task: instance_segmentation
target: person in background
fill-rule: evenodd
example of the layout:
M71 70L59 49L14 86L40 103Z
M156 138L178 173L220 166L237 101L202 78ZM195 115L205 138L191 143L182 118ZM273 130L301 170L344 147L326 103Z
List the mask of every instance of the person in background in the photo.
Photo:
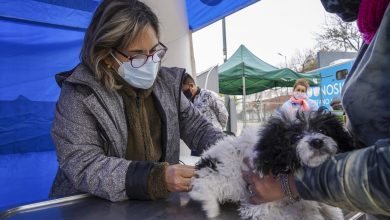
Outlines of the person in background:
M345 21L352 21L357 19L357 23L364 40L363 44L342 89L342 104L347 116L347 127L358 143L362 144L362 148L347 153L339 154L315 168L306 167L298 174L289 176L289 190L293 198L300 198L317 201L348 210L374 214L375 217L369 215L367 219L390 219L390 100L388 96L390 92L390 13L389 0L321 0L327 12L337 13ZM280 183L270 174L262 178L251 172L243 171L243 177L253 190L250 201L257 204L278 200L286 196L282 191Z
M161 61L165 56L167 48L160 40L159 24L158 19L148 6L138 0L103 0L97 8L90 24L86 31L80 57L82 62L72 70L58 75L56 79L61 88L61 93L57 103L55 117L51 133L55 145L59 166L49 197L55 198L83 193L87 193L113 201L120 201L129 199L146 200L154 200L168 197L169 192L188 192L191 188L191 179L195 172L195 166L179 165L180 138L192 149L201 152L225 135L206 120L193 106L180 90L181 80L185 73L185 69L161 67Z
M193 78L188 74L186 74L183 79L182 88L183 93L193 104L201 113L210 122L217 128L222 131L226 127L228 119L228 113L223 101L221 99L216 93L210 90L204 89L199 88L196 84Z
M339 120L343 122L344 126L346 124L346 120L345 113L343 109L341 99L334 97L331 102L330 105L330 111L339 118Z
M226 108L223 102L216 93L210 90L202 89L197 86L193 78L189 74L185 74L182 81L182 89L183 93L187 98L188 100L192 102L194 106L205 118L207 120L213 124L215 128L221 131L226 127L228 119L228 113ZM191 150L191 156L200 156L201 153L196 150Z
M293 87L293 95L281 106L279 110L283 113L288 115L292 119L296 117L296 113L298 110L305 111L315 111L319 108L318 107L317 103L313 100L309 99L307 96L307 91L309 87L309 84L307 80L303 78L299 78L301 79L297 79Z
M334 111L342 111L343 109L342 104L340 99L335 97L336 98L333 98L330 104L331 109L329 110Z

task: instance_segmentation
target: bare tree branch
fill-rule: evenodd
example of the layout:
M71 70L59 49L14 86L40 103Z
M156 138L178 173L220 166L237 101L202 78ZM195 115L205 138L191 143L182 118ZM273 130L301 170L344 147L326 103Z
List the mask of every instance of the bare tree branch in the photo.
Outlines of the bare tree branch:
M293 70L297 72L306 72L317 68L316 51L312 49L305 49L307 50L299 51L297 50L290 60L289 59L288 67Z
M348 23L343 21L338 17L334 15L330 15L332 16L328 16L328 22L324 26L324 30L316 34L318 36L316 37L318 44L319 48L325 50L333 50L337 51L341 50L346 51L359 51L362 41L361 35L360 34L355 23Z

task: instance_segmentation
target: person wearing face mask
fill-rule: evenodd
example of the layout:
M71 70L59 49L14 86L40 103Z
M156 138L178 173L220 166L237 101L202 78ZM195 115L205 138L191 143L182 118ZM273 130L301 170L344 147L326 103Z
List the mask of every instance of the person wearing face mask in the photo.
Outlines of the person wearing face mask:
M296 118L296 113L298 110L305 111L315 111L318 109L318 105L315 101L308 98L306 93L308 88L309 88L309 84L306 79L302 78L297 80L296 81L293 87L293 95L281 106L280 111L286 113L292 118Z
M201 152L223 137L223 133L208 122L181 92L181 82L185 73L185 69L161 67L161 62L168 49L159 39L159 24L158 19L148 6L137 0L103 0L97 9L86 32L80 56L81 62L73 70L57 74L56 79L61 88L61 93L57 104L54 122L51 133L55 144L59 167L50 194L50 198L55 198L83 193L87 193L113 201L120 201L128 199L147 200L154 200L167 197L170 192L186 192L192 189L190 183L195 171L193 166L179 165L180 138L192 149Z
M215 127L222 131L226 127L228 118L228 113L226 108L223 102L219 96L214 92L210 90L204 89L199 88L196 84L193 78L188 74L186 74L183 79L182 88L183 93L204 116L208 121L212 123Z

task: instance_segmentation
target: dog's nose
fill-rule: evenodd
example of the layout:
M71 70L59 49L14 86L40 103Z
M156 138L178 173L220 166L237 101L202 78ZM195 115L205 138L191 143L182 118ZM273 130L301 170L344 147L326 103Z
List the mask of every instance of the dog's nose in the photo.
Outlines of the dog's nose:
M323 140L319 139L314 139L310 141L310 145L315 148L318 149L320 149L323 145Z

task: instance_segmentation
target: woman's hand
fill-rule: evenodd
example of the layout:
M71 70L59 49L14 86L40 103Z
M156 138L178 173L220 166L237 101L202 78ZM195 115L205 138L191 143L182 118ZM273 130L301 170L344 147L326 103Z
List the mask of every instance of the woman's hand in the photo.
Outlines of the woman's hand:
M281 186L279 180L275 178L271 172L267 175L261 178L258 174L252 172L253 168L251 166L248 158L244 158L244 163L249 167L249 171L242 170L242 174L243 178L248 184L248 189L251 194L249 200L249 202L253 204L257 204L269 202L281 199L285 197L282 191ZM289 175L289 181L291 190L294 196L298 194L295 188L295 184L290 184L295 182L292 180L293 176Z
M167 187L170 192L187 192L191 190L191 178L194 176L195 172L195 167L193 166L177 164L175 165L171 165L166 168L165 173L165 179Z

